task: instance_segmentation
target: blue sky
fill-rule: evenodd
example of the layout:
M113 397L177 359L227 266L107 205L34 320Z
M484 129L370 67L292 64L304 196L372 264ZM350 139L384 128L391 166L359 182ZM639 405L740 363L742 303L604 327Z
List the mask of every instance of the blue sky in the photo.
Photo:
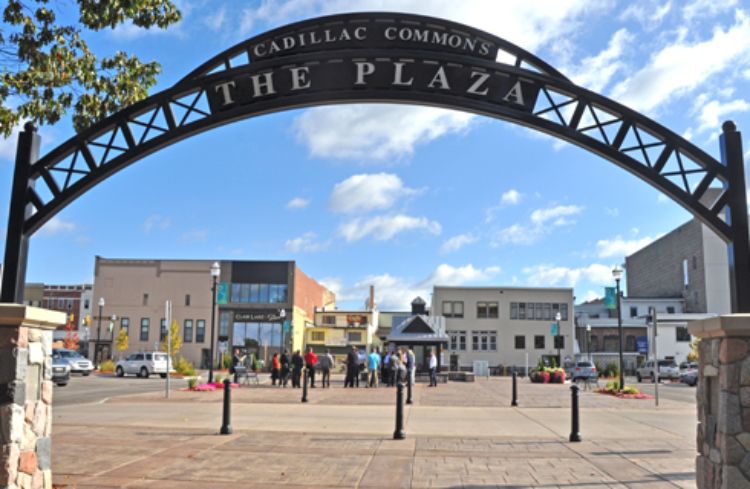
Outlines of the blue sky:
M285 112L237 122L178 143L138 162L97 186L54 218L32 238L27 280L51 283L91 282L95 255L122 258L294 259L306 273L337 291L340 305L359 308L373 283L381 308L403 307L417 294L428 299L432 285L574 286L577 302L603 294L603 287L612 285L611 268L629 254L689 219L690 215L644 182L584 150L507 122L433 108L385 105L346 105ZM747 137L750 132L750 3L738 1L485 1L285 0L262 2L180 0L184 21L168 31L148 31L129 26L87 36L92 47L101 55L124 49L163 64L157 90L167 88L202 62L239 41L286 23L323 14L372 10L412 12L446 18L492 32L531 51L580 84L641 111L718 157L720 123L733 118ZM0 189L4 236L15 138L0 142ZM53 127L41 127L44 153L74 134L67 120Z

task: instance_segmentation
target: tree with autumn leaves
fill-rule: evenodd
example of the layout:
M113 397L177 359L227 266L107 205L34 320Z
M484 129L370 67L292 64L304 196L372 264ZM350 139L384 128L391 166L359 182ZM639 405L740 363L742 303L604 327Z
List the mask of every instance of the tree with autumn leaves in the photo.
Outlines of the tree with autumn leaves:
M74 350L78 350L80 345L80 340L74 320L74 316L75 315L71 314L68 316L68 320L64 328L66 332L65 336L63 340L63 344L65 349Z

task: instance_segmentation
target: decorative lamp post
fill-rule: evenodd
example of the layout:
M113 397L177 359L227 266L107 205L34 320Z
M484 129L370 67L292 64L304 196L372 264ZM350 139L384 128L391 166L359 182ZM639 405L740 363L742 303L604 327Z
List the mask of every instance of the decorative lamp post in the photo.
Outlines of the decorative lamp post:
M102 315L102 311L105 304L105 299L101 296L98 302L98 316L97 337L95 347L95 360L96 366L98 369L100 362L101 350L100 345L101 325Z
M586 337L587 351L590 363L591 361L592 363L591 346L590 336L591 334L591 326L590 324L586 324Z
M561 348L560 329L560 322L562 317L559 311L555 315L555 319L557 323L557 328L555 341L557 348L557 356L558 368L562 368Z
M209 383L213 383L213 370L215 362L214 349L215 341L215 315L216 303L217 281L220 275L220 266L218 262L214 262L211 267L210 271L212 278L212 298L211 321L211 335L209 373Z
M623 331L622 326L621 303L620 281L623 271L622 269L617 266L612 270L612 275L616 282L617 313L619 344L618 348L619 350L619 387L621 391L624 387L624 372L623 349Z
M279 309L280 325L281 330L280 333L280 349L279 354L283 353L285 342L285 324L286 312L284 308Z

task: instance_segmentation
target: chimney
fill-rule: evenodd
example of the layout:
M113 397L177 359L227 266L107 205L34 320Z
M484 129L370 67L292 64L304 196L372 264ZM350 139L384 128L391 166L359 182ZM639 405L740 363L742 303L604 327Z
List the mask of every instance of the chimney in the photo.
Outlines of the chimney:
M426 302L420 297L416 297L411 303L411 311L412 315L422 315L426 314Z
M375 298L374 285L370 285L369 304L369 310L372 311L375 309Z

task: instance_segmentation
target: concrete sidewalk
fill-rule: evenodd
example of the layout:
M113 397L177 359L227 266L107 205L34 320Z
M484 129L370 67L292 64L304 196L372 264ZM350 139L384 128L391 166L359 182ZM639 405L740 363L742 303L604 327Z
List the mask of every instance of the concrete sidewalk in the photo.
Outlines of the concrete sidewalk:
M219 398L192 399L193 392L167 401L146 395L124 397L107 403L60 407L53 411L53 482L60 487L194 488L265 487L487 487L602 488L694 488L695 408L685 404L655 409L645 401L634 407L632 402L610 403L610 407L586 407L581 410L582 443L569 443L570 407L527 407L465 406L465 386L450 384L433 390L417 385L414 398L429 401L406 407L406 440L392 440L395 408L392 404L362 404L364 398L383 395L374 389L345 391L350 404L299 403L298 392L271 395L288 397L296 402L235 402L232 409L233 435L217 435L222 420ZM471 387L478 392L488 390L487 397L498 390L497 382ZM546 398L564 397L566 390L547 385ZM328 393L316 392L317 400L343 395L333 389ZM438 407L428 400L437 391L446 404ZM247 389L235 397L259 395L263 389ZM589 393L592 401L608 397Z

